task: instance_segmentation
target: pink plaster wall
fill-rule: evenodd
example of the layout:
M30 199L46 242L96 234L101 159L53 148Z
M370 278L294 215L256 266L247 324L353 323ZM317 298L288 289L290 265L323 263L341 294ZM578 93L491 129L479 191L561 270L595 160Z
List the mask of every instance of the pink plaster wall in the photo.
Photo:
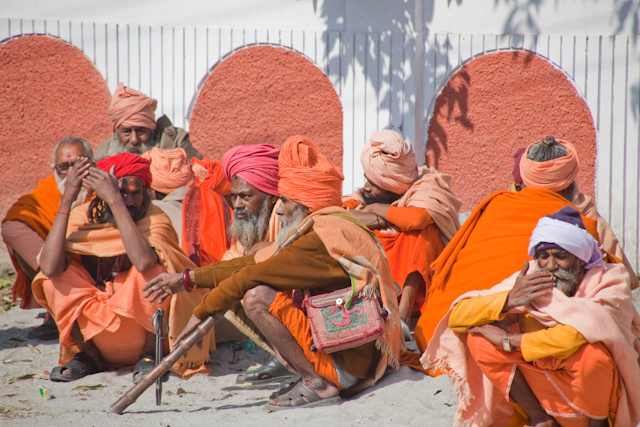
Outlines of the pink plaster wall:
M302 134L311 138L331 161L342 168L343 142L343 118L341 102L331 83L321 70L301 55L291 50L267 46L257 46L240 50L216 66L207 78L195 104L190 122L190 137L193 144L202 154L212 159L221 159L225 152L236 145L266 143L281 146L288 137L297 134Z
M576 146L581 162L581 169L577 179L581 191L593 196L595 180L596 133L588 106L565 75L541 57L528 52L504 52L481 56L461 68L451 79L437 98L433 115L430 121L426 149L426 163L454 176L453 189L464 202L463 210L471 210L485 197L496 190L506 190L512 181L513 155L518 149L550 135L573 142Z
M35 188L39 180L51 174L52 149L59 140L71 135L85 138L95 147L105 138L112 134L112 124L107 115L110 98L110 93L106 83L100 73L80 50L59 39L46 36L25 36L0 44L0 115L4 130L0 135L0 145L2 153L0 160L0 186L2 193L0 200L0 219L4 217L8 209L19 197Z

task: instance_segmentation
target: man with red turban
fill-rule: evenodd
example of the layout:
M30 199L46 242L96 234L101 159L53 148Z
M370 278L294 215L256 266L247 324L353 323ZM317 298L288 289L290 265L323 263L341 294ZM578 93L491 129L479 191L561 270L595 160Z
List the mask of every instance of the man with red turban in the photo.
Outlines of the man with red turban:
M573 144L567 141L557 140L558 145L565 148L564 152L559 149L561 156L557 159L539 163L527 158L523 159L525 152L530 154L532 146L518 150L514 156L514 167L513 172L514 182L509 190L515 192L526 186L536 188L547 188L553 191L557 191L566 198L586 217L597 221L598 234L604 250L611 255L622 261L630 273L632 290L639 286L638 278L630 264L616 236L605 218L600 215L596 208L592 197L580 192L575 177L579 170L579 157ZM520 171L523 166L526 170L523 176ZM548 141L556 141L553 137L548 137Z
M529 145L520 160L520 173L524 186L519 192L499 191L488 196L474 210L441 254L432 265L433 275L431 289L423 312L417 323L414 335L419 349L424 352L437 326L457 298L466 292L487 290L517 270L521 269L524 262L529 260L527 250L532 233L539 219L544 216L553 214L566 206L572 206L573 194L578 189L574 182L579 170L579 160L573 144L550 137ZM601 243L597 221L582 214L582 219L585 229ZM616 262L615 257L607 256L607 262Z
M400 350L404 349L393 281L383 250L369 231L340 208L343 175L321 152L308 137L292 136L283 144L278 160L280 181L278 187L282 204L277 210L283 225L275 244L250 255L196 269L183 276L166 274L165 279L149 283L145 288L152 300L163 299L184 289L184 277L188 280L187 285L211 290L202 300L181 336L185 336L211 314L241 302L248 316L271 343L276 354L277 366L238 377L238 383L279 382L297 373L301 377L289 387L272 395L267 408L271 410L318 406L338 403L340 389L355 393L375 383L388 370L393 371L398 368ZM294 303L290 291L300 292L307 289L312 296L341 290L352 295L379 295L384 308L390 314L383 320L385 332L376 340L330 354L312 350L313 341L308 318ZM308 218L314 219L313 229L276 253L276 248ZM355 310L349 314L353 319L359 316Z
M98 160L124 152L128 152L139 155L150 150L154 147L165 149L180 148L184 149L189 159L194 157L199 159L203 158L192 145L188 133L183 129L174 127L168 117L164 115L157 120L154 118L158 100L150 98L144 94L120 83L113 95L108 112L109 117L113 122L114 135L101 143L95 151L95 156Z
M142 286L150 279L165 271L176 272L194 266L180 249L175 232L168 217L158 208L152 205L148 190L152 180L148 159L129 153L123 153L98 162L93 168L86 157L74 164L67 176L67 185L54 221L40 255L40 272L35 278L32 285L35 298L55 319L59 329L61 347L60 366L53 369L51 375L52 381L72 381L103 370L135 366L134 381L155 365L155 334L150 320L158 307L169 311L169 303L151 303L142 296ZM92 201L71 209L71 204L84 184L90 186L97 195Z
M394 279L403 290L399 298L399 307L405 338L410 339L409 323L413 312L422 308L430 286L430 266L459 228L458 212L462 205L450 188L452 177L438 172L433 168L418 168L413 147L393 130L374 131L366 144L361 155L361 162L365 173L366 183L362 189L343 198L343 206L351 209L350 213L374 231L384 246Z

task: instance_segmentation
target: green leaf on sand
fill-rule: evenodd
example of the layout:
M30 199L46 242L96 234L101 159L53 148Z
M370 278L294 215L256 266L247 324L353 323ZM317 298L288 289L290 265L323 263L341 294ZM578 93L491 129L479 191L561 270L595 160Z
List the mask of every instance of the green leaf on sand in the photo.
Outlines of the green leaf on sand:
M72 389L73 390L83 391L92 390L100 390L104 389L105 386L100 384L96 385L88 385L78 386Z

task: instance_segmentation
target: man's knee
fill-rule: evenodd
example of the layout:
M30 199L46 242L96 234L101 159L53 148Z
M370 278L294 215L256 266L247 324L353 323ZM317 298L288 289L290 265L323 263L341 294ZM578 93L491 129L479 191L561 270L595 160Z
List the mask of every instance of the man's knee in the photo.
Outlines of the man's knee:
M277 292L272 288L266 285L262 285L251 289L245 293L242 302L245 312L252 321L255 314L261 311L268 311L275 298Z

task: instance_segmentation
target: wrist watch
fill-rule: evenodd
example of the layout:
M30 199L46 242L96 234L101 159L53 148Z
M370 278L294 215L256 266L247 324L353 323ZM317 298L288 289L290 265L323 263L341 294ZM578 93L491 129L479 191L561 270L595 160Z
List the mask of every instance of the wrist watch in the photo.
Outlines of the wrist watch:
M506 334L503 338L503 347L504 351L508 352L512 352L513 350L513 348L510 343L510 338L511 334Z

